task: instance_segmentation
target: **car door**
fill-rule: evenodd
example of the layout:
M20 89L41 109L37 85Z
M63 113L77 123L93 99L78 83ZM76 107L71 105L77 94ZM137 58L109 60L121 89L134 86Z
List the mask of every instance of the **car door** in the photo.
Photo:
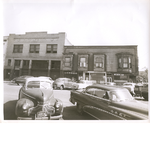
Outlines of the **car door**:
M84 112L85 112L94 117L97 119L108 120L117 120L120 119L118 120L122 119L116 115L112 114L109 109L109 104L111 104L111 100L109 99L108 95L107 95L109 91L104 90L102 89L94 88L92 89L88 89L85 94L88 95L89 98L87 99L87 103L83 108Z
M72 80L70 79L64 79L64 86L65 88L69 88L70 84L69 86L70 83L68 82Z

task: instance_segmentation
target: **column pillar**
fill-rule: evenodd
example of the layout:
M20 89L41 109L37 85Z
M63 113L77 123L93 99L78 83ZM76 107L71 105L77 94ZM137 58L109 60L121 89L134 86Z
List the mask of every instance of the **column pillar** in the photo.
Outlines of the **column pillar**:
M31 74L32 62L31 58L29 61L29 72L28 72L30 76Z

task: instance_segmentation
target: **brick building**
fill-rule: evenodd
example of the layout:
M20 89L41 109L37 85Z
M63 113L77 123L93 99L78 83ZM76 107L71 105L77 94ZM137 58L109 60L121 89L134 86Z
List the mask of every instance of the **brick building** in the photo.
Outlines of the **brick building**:
M45 76L49 76L54 79L61 77L66 77L73 78L73 76L76 80L83 79L91 79L96 80L100 83L109 82L116 82L120 83L131 80L135 82L135 79L138 74L138 63L137 46L133 45L134 46L72 46L65 36L67 35L63 32L56 34L47 34L47 32L28 32L25 34L20 35L10 34L7 38L7 44L4 65L4 79L11 79L18 76L22 75Z
M106 82L117 82L118 84L123 82L130 81L135 81L135 79L138 74L138 61L137 50L137 46L66 46L64 47L63 64L64 76L69 77L73 76L78 79L80 78L87 79L92 79L96 80L101 83Z

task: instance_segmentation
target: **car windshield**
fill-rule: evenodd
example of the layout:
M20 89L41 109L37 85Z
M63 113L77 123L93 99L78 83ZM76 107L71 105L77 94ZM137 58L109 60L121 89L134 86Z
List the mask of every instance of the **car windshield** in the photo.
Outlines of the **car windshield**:
M51 88L51 83L47 81L29 81L27 85L27 89L36 88L42 88L47 89Z
M110 91L109 94L112 100L114 100L114 101L128 101L128 100L133 100L133 98L132 95L129 92L128 90L117 90L117 91ZM115 96L113 97L113 96ZM116 97L114 98L114 97Z

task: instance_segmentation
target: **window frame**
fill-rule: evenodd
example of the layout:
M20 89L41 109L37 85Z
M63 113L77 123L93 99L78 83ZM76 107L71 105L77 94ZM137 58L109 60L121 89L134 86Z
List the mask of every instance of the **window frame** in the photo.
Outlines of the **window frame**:
M40 49L40 44L30 44L30 47L29 52L32 53L39 53ZM32 48L33 50L34 51L31 50ZM38 48L38 52L37 50Z
M21 61L22 60L15 60L14 65L16 67L20 67ZM16 66L16 64L17 64L17 65ZM19 65L18 66L18 64L19 64Z
M46 53L57 53L57 46L58 48L57 44L47 44L46 49Z
M80 67L84 67L84 68L87 67L86 62L87 62L87 58L85 57L80 57L79 61L79 65ZM84 58L86 60L83 62L80 60L82 59ZM85 66L84 65L85 63Z
M22 53L23 49L23 44L14 44L13 51L13 53Z
M118 59L118 68L121 69L128 69L132 68L132 60L131 56L121 55L123 56L119 56ZM126 62L125 60L126 58Z
M71 57L65 57L65 60L64 66L66 67L70 67L71 65L71 61ZM69 58L70 60L68 62L66 59ZM67 64L69 65L66 65Z

